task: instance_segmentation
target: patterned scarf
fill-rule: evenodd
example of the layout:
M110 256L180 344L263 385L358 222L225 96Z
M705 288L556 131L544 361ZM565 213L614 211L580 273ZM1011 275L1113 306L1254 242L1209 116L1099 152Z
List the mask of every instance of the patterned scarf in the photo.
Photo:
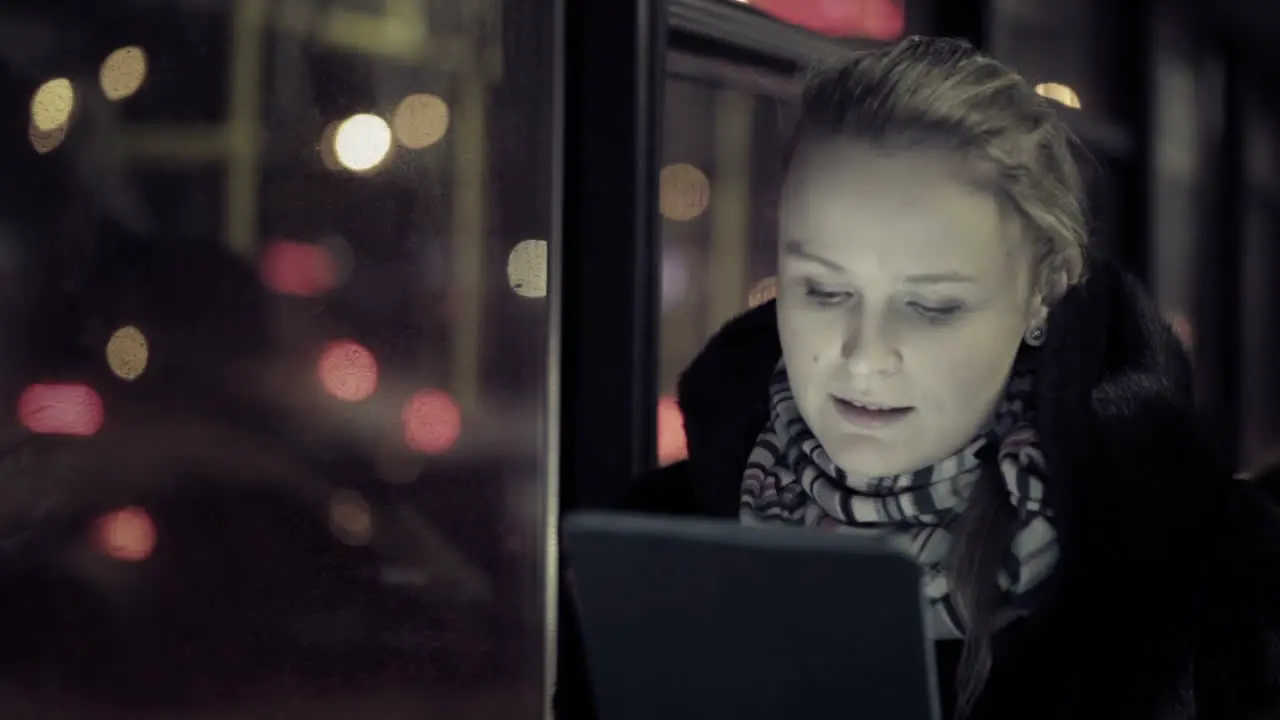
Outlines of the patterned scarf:
M883 477L850 477L838 468L801 417L782 362L771 381L771 418L751 453L741 490L740 516L744 524L785 524L882 537L912 553L923 569L924 593L934 611L930 620L934 637L963 637L966 625L951 596L952 584L946 568L952 539L949 528L953 519L963 512L972 488L983 470L980 452L985 446L998 448L995 458L1017 520L1012 541L998 578L1004 597L1006 619L1029 613L1034 603L1034 590L1051 571L1058 557L1057 537L1044 493L1044 461L1032 423L1033 374L1024 368L1014 368L1002 402L987 429L955 454L918 471Z

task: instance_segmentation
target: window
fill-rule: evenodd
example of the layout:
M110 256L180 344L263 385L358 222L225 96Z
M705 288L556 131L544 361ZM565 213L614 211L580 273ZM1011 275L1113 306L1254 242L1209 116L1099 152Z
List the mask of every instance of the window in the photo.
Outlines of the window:
M1280 307L1280 296L1275 279L1280 262L1276 249L1277 229L1280 225L1280 198L1276 191L1278 150L1275 128L1276 110L1269 98L1269 85L1249 76L1244 82L1238 107L1240 115L1241 193L1237 201L1239 229L1241 237L1240 286L1238 293L1226 296L1240 304L1226 311L1236 314L1241 336L1241 352L1235 367L1241 378L1240 456L1242 468L1255 469L1280 462L1280 387L1275 370L1280 359L1277 312Z
M772 298L776 261L776 197L780 188L783 143L794 119L794 85L790 78L724 62L673 52L669 57L659 195L662 253L659 443L659 461L667 464L684 456L683 437L673 395L679 375L721 324L753 306Z
M84 13L80 3L52 0L0 10L0 137L6 169L0 190L1 402L10 403L0 477L1 702L13 715L99 717L107 707L199 717L541 717L544 685L546 528L544 454L547 360L546 264L553 216L554 4L549 0L329 0L195 2L120 0Z
M1063 118L1085 147L1081 165L1087 185L1094 246L1105 248L1141 277L1147 272L1146 208L1142 202L1145 171L1142 158L1142 138L1147 137L1146 64L1122 62L1120 49L1127 47L1146 58L1148 17L1144 9L1093 2L1059 3L1042 1L999 0L990 6L987 50L1022 74L1041 94L1059 102Z
M1132 8L1091 1L1070 3L1016 0L996 0L990 8L989 51L1010 64L1049 95L1101 122L1120 123L1126 120L1127 68L1121 66L1116 50L1124 43L1135 44L1140 39L1124 36L1123 24L1131 21Z

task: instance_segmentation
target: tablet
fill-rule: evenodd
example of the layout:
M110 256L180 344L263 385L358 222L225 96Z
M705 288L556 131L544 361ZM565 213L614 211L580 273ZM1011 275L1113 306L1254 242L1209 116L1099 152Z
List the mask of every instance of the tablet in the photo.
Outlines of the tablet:
M864 720L936 720L940 717L932 643L927 638L926 608L918 565L902 553L874 540L802 529L745 527L733 521L697 520L604 513L580 513L565 519L563 537L599 720L759 720L841 718Z

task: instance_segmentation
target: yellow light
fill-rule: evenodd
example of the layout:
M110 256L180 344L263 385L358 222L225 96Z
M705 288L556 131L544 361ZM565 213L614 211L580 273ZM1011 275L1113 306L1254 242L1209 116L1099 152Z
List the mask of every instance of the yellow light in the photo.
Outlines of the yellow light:
M109 367L115 375L127 381L134 381L145 371L149 356L148 344L144 334L135 326L125 326L116 330L109 339L106 348L106 358Z
M99 82L104 95L108 100L117 101L130 97L139 90L146 78L148 69L147 56L143 48L136 46L126 46L118 49L109 54L100 67Z
M1055 101L1065 106L1077 109L1081 109L1081 102L1077 93L1070 87L1066 85L1058 83L1041 83L1035 86L1035 91L1042 96Z
M685 163L676 163L663 168L660 174L659 207L661 214L669 220L678 221L688 221L700 216L710 204L710 182L706 175L695 166Z
M381 118L372 114L357 114L346 119L337 128L334 135L334 151L336 159L343 167L356 172L367 172L377 167L388 157L392 143L392 133L388 124Z
M31 124L36 131L47 132L66 127L70 121L75 105L75 92L70 80L66 78L54 78L42 84L33 95L30 107Z

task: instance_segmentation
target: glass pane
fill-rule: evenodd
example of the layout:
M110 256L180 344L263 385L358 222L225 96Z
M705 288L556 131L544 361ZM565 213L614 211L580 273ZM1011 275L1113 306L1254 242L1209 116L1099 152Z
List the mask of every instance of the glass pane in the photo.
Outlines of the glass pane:
M1117 50L1134 39L1121 36L1116 14L1129 7L1094 0L1071 2L1059 2L1055 0L997 0L991 5L990 50L995 56L1008 63L1037 85L1043 84L1045 93L1104 122L1117 122L1124 99L1116 96L1123 90L1113 75L1118 61Z
M1276 130L1276 114L1269 102L1269 88L1259 83L1251 83L1245 87L1241 104L1244 191L1241 195L1242 267L1240 306L1228 312L1238 312L1243 345L1240 359L1241 417L1241 467L1255 469L1280 464L1280 386L1275 369L1280 362L1280 290L1275 280L1280 266L1277 238L1280 227L1280 197L1275 189L1280 176L1280 137Z
M93 5L46 0L0 9L0 141L6 168L0 190L1 402L7 403L0 482L0 714L6 717L536 718L543 708L545 482L542 444L547 372L546 264L553 200L553 0L118 0Z
M660 183L662 265L659 433L659 461L665 465L685 457L682 423L673 398L678 377L707 340L725 321L773 297L776 266L776 197L780 189L782 148L794 118L795 88L791 79L721 62L674 53L669 56Z

